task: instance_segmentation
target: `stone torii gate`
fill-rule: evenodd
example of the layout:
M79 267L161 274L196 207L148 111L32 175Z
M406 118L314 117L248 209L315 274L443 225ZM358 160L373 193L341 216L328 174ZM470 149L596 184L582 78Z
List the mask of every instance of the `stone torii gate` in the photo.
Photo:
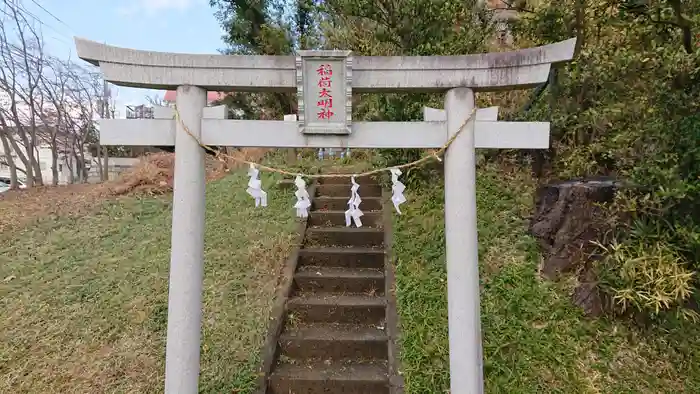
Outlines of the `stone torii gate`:
M175 145L176 153L168 311L165 392L192 394L198 391L205 201L204 151L184 129L183 124L205 145L285 148L441 148L466 122L466 129L457 136L445 155L445 225L451 394L478 394L483 392L482 356L475 193L475 148L545 149L549 147L549 122L501 122L470 117L474 109L474 92L533 87L546 81L552 64L572 60L575 39L525 50L464 56L352 56L349 51L299 51L297 56L230 56L162 53L109 46L79 38L75 39L78 57L100 67L106 80L121 86L177 90L177 106L182 124L173 119L124 120L102 119L100 142L104 145ZM299 121L265 121L214 119L213 116L203 116L207 91L298 92ZM351 94L364 92L446 92L445 110L429 114L425 122L352 122ZM495 119L486 112L484 119Z

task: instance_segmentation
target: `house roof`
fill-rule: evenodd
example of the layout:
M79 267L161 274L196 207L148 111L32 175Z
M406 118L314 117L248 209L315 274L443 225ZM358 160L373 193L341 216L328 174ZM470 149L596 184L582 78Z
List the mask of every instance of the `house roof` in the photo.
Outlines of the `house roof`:
M214 101L220 100L224 98L226 94L224 92L208 91L207 94L207 103L210 103ZM172 90L167 90L165 93L163 100L169 102L174 102L176 99L176 91Z

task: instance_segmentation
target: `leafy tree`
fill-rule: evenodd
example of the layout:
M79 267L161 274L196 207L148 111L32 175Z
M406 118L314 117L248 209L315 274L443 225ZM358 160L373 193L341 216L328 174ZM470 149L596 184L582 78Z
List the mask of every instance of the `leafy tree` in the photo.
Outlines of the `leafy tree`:
M299 48L313 48L317 43L315 16L317 8L312 0L297 0L292 6L294 10L292 17L287 4L276 0L210 0L210 5L217 10L215 14L225 32L223 39L228 47L221 52L229 54L270 55L289 55ZM225 99L225 103L234 108L242 109L246 117L257 119L280 119L283 115L296 112L296 96L288 93L263 93L259 94L243 93L235 93Z
M337 48L348 49L359 55L458 55L485 52L493 35L493 28L490 15L474 0L325 0L322 7L322 29L325 48ZM444 98L442 94L412 94L363 94L354 101L354 119L403 121L422 120L422 107L426 105L442 107ZM417 149L401 150L387 149L380 152L383 165L392 165L414 160L420 157L422 151ZM408 183L418 182L432 175L431 169L409 169L403 180Z

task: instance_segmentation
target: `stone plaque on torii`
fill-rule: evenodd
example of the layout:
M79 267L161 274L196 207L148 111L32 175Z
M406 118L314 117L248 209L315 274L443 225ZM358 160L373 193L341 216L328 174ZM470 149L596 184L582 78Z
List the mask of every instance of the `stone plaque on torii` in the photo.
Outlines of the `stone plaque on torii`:
M451 394L483 394L483 364L480 319L475 180L475 148L547 149L549 145L549 122L496 122L497 108L480 110L470 118L474 110L474 92L534 87L546 81L552 64L570 61L573 55L575 39L518 51L459 56L353 56L347 51L300 51L298 56L244 56L162 53L114 47L76 37L77 56L101 68L106 80L121 86L177 90L177 105L181 123L171 118L134 120L106 119L101 121L100 143L104 145L176 146L166 361L165 392L194 394L198 390L203 259L205 183L204 150L184 129L183 123L202 144L213 146L305 148L440 148L465 125L445 154L445 219ZM299 99L299 121L230 120L216 114L204 116L207 91L241 91L296 92ZM423 122L355 122L351 120L351 94L367 92L446 92L445 111L425 108Z

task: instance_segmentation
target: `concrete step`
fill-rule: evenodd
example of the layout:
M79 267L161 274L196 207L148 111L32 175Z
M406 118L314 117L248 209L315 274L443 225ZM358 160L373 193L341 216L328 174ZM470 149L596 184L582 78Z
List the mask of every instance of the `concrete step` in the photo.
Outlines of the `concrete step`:
M348 185L348 189L351 184L351 179L347 177L329 177L327 178L319 178L319 184L341 184ZM378 182L370 176L355 177L357 183L361 185L368 184L377 184Z
M347 197L349 200L351 193L351 183L349 182L346 184L319 184L316 189L316 196L339 197ZM382 197L382 187L378 184L363 184L358 182L360 185L358 192L362 198L367 197Z
M350 197L349 189L346 197L314 197L312 203L312 209L320 211L326 210L335 211L344 211L348 209L348 201ZM371 211L380 211L382 208L382 201L380 197L372 197L361 195L362 201L359 208L366 214Z
M386 313L386 299L380 296L358 295L339 295L313 294L311 295L301 295L290 298L287 302L287 309L289 313L287 324L306 323L325 323L361 324L374 325L383 324Z
M352 293L357 294L380 295L384 295L385 282L384 271L376 269L355 269L332 267L310 267L300 267L294 276L294 280L296 287L296 291L303 293Z
M316 323L309 325L298 325L282 333L279 340L279 344L282 354L287 357L298 360L316 359L321 360L386 360L388 356L388 338L384 330L373 326Z
M269 392L273 394L327 394L332 393L355 394L386 394L390 392L388 369L385 363L374 364L370 363L334 363L328 364L322 362L310 364L278 364L269 379Z
M345 226L345 210L318 210L311 212L309 225L314 226ZM370 211L368 212L363 212L361 219L363 226L370 227L382 227L382 211Z
M351 227L331 227L309 228L307 230L305 240L305 245L314 246L340 246L363 247L380 247L384 245L384 232L382 229L363 227L359 228Z
M309 266L316 267L362 268L371 268L384 270L384 259L385 255L383 250L370 248L322 248L305 248L300 250L298 265L299 269Z

